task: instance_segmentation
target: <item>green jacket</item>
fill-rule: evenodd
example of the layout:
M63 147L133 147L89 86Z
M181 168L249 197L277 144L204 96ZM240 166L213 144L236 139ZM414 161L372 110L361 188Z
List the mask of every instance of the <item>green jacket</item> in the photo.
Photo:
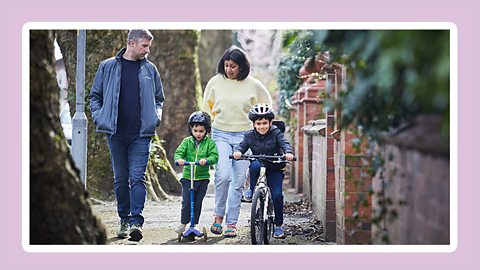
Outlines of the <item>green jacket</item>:
M211 138L207 136L196 147L195 140L192 136L190 136L183 139L183 140L176 150L174 156L175 161L182 159L186 161L198 161L203 158L208 160L208 166L202 166L198 165L194 167L194 180L204 180L210 178L209 169L209 165L215 165L218 161L218 153L217 148L215 142ZM189 165L184 166L182 177L186 179L190 179L191 169Z

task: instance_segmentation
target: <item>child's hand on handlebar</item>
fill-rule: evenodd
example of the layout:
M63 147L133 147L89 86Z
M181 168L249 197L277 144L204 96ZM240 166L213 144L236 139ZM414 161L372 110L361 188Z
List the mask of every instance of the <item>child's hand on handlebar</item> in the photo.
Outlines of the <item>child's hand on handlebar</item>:
M286 153L284 156L286 160L291 161L294 159L294 155L290 153Z
M234 160L235 159L239 159L241 157L242 153L237 151L233 153Z
M207 160L203 158L199 160L198 163L202 166L203 166L207 164Z
M185 164L185 160L181 159L177 160L176 162L179 166L183 166Z

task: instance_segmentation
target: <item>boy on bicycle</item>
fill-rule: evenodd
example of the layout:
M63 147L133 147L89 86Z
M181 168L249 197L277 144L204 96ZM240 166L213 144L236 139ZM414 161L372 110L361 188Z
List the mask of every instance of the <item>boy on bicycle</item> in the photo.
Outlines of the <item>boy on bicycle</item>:
M276 126L272 125L275 115L269 104L261 103L253 106L249 113L249 118L253 123L254 129L246 132L242 142L237 146L233 155L234 159L239 159L243 153L250 149L254 155L275 155L284 156L286 160L290 161L294 159L293 151L291 145L285 138L282 131ZM274 207L275 218L274 221L275 227L273 236L276 238L285 238L282 226L283 224L283 205L284 201L282 190L282 185L284 174L285 163L274 163L265 161L267 183L271 190ZM251 161L250 167L250 192L252 195L260 172L261 165L259 161Z
M190 167L185 166L183 170L181 182L182 186L182 198L181 223L175 232L183 232L190 220L190 201L189 190L191 185L190 180L193 176L194 183L194 224L198 224L199 218L201 213L202 203L207 191L210 176L209 171L209 165L215 165L218 161L218 153L216 145L212 139L206 135L211 131L210 117L206 112L196 111L191 114L188 120L188 130L191 136L184 138L176 150L174 156L174 160L178 165L183 166L186 161L198 161L201 166L195 166L193 175L192 177Z

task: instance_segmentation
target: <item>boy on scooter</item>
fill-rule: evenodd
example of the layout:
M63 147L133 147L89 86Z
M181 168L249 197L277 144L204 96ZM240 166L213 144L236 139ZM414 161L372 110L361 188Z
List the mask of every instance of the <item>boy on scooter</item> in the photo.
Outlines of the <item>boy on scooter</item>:
M272 155L285 156L285 160L292 161L294 157L291 145L285 138L282 131L276 125L272 125L275 115L269 104L260 103L253 106L249 113L249 118L253 123L254 129L246 132L242 142L237 146L232 156L237 159L250 148L253 155ZM267 183L271 190L274 207L275 218L274 221L274 238L285 238L282 226L283 224L283 200L282 185L284 174L285 163L273 163L265 161L265 165L266 169ZM261 162L255 160L250 163L250 194L253 194L256 183L260 173Z
M188 120L188 131L191 135L183 139L183 140L176 150L174 156L174 160L178 165L183 166L186 161L197 161L201 166L195 166L193 176L191 173L190 165L184 166L181 182L182 186L182 198L181 223L175 231L178 233L183 232L190 221L190 205L191 205L189 192L191 184L190 182L193 177L194 203L194 225L198 224L202 207L202 203L207 191L210 176L209 171L209 165L215 165L218 161L218 153L216 145L212 139L207 135L211 129L211 122L210 117L206 112L196 111L191 114Z

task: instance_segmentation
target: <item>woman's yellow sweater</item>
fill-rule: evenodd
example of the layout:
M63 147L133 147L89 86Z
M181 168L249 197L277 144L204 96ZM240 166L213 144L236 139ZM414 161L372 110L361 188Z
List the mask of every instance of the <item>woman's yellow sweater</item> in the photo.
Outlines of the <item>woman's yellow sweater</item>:
M259 80L249 76L245 79L241 81L226 79L222 74L218 74L211 78L207 84L204 92L202 109L210 114L213 120L212 127L223 131L236 132L249 130L252 128L252 124L248 117L248 113L252 106L258 103L265 103L272 104L271 96L267 90Z

